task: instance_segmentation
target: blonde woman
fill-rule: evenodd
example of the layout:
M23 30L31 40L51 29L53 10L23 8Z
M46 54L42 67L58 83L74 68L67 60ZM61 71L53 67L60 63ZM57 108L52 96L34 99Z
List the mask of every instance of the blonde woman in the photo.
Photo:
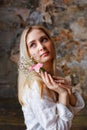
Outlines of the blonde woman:
M67 80L63 78L58 76L56 68L56 56L53 41L49 33L44 27L40 26L33 26L29 27L26 27L22 34L20 42L20 63L22 64L23 72L22 69L19 69L18 88L18 93L19 101L22 106L23 114L24 114L24 118L27 129L28 130L68 130L71 128L72 120L74 116L74 114L81 110L84 106L84 102L82 97L81 96L78 92L73 92L70 84ZM42 64L45 71L41 71L38 73L33 67L35 67L35 64L39 64L38 63ZM32 71L28 71L29 67L33 68Z

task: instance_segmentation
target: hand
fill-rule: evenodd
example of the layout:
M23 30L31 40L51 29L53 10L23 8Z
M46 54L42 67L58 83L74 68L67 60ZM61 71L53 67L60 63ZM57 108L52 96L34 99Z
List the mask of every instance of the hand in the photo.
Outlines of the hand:
M56 80L54 81L60 85L60 87L61 87L67 90L68 94L70 95L72 92L71 82L64 78L56 76L53 76L53 79Z
M59 100L58 99L59 103L61 103L68 107L69 107L69 97L68 93L66 89L60 86L62 84L60 82L59 83L57 78L56 81L55 81L51 75L46 72L45 73L41 72L40 74L44 82L49 89L53 90L59 94L59 98L58 96ZM61 82L62 82L64 81L62 79L59 80L62 80Z
M45 71L46 72L41 72L40 74L44 82L49 89L53 90L59 94L67 93L67 90L65 88L61 87L61 82L58 82L58 79L55 79L49 74Z
M61 77L57 77L53 76L54 79L56 83L60 84L60 88L61 87L67 90L67 91L69 95L69 101L70 105L75 106L76 102L76 98L74 94L73 95L72 90L71 83L66 79Z

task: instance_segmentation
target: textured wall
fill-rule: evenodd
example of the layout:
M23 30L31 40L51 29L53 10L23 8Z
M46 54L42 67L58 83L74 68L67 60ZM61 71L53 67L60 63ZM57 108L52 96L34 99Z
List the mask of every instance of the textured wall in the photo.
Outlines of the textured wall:
M85 97L86 99L87 95L87 1L85 0L37 0L21 0L23 1L15 0L0 0L0 96L8 97L12 97L17 95L17 64L14 64L18 62L19 44L20 35L22 31L26 25L40 24L43 25L49 29L50 29L52 35L55 41L56 50L57 54L57 68L62 69L64 74L67 78L72 79L72 84L74 88L79 90Z

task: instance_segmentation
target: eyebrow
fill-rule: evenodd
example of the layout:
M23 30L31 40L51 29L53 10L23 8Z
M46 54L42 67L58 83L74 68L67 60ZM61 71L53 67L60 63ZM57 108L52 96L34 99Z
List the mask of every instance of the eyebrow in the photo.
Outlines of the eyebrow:
M47 37L47 38L49 37L45 34L46 35L42 35L39 39L44 38L42 37ZM31 44L31 43L36 41L37 40L33 40L29 42L26 44Z
M33 43L31 42L35 42L35 40L31 40L33 41L28 42L28 44Z

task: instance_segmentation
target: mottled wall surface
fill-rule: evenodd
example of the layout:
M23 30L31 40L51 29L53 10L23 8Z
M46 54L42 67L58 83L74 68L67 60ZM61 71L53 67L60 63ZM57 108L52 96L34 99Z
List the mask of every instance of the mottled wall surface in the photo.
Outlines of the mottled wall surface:
M0 0L0 96L6 97L10 97L17 96L17 74L18 76L17 65L18 58L19 50L19 41L22 30L24 29L26 25L31 25L38 24L43 25L49 29L50 29L52 35L55 41L55 45L57 54L57 66L58 68L63 70L64 75L68 78L71 79L73 87L78 90L83 94L86 99L87 95L87 1L85 0L37 0L21 0L23 1L17 0Z

